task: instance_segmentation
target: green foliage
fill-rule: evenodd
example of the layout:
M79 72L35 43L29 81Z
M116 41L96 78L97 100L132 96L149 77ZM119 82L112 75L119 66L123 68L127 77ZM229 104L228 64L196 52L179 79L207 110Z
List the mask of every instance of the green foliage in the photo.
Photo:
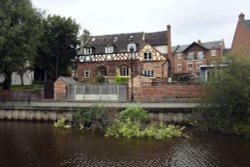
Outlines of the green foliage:
M137 121L142 123L146 123L149 119L149 117L147 113L141 106L137 105L129 105L127 108L120 113L120 119L123 120L129 119L134 122Z
M137 106L130 106L125 109L125 110L121 112L118 118L114 120L113 124L105 131L105 136L108 137L113 137L117 138L121 137L126 138L151 138L160 140L169 138L178 137L190 137L185 133L183 132L184 128L184 127L180 128L182 127L171 125L165 125L162 123L158 124L160 125L155 125L151 124L147 125L144 123L149 120L147 119L149 118L147 114L141 107Z
M232 54L227 56L228 62L228 67L220 68L222 69L217 68L212 72L213 76L211 76L211 82L208 83L207 88L207 97L203 102L203 120L202 122L203 128L228 133L235 133L239 134L242 132L243 135L245 135L245 131L240 130L239 126L244 127L250 124L250 74L249 76L250 68L250 56L243 56L236 54Z
M115 79L115 83L120 84L128 83L128 82L130 78L131 77L125 76L116 76Z
M41 15L36 9L32 7L32 4L30 0L5 0L0 3L0 49L0 71L4 76L5 78L3 86L4 89L9 89L11 82L11 74L14 72L21 74L25 73L30 67L33 63L33 60L36 55L36 50L40 33L40 26Z
M57 128L63 128L68 129L72 127L70 125L65 123L66 119L64 118L62 118L54 122L54 127Z
M97 75L95 78L95 83L100 83L98 84L103 83L105 82L105 77L101 76L102 75Z
M73 114L73 119L76 124L77 127L81 128L85 127L86 129L97 130L103 130L107 128L111 123L113 120L111 112L107 109L109 108L105 108L100 105L97 104L88 108L78 108Z
M60 76L70 76L70 69L72 69L74 65L72 61L76 55L76 47L81 43L78 39L79 25L71 17L67 18L55 15L49 15L43 19L41 26L42 31L41 32L42 34L40 38L40 42L38 48L38 56L35 62L35 65L40 68L45 69L46 73L44 78L55 80Z

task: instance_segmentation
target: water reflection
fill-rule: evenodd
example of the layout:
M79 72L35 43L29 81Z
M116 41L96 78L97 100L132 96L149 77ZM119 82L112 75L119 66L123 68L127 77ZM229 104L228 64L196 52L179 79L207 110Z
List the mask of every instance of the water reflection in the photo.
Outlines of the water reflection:
M9 122L2 122L0 124L0 156L1 166L63 166L134 166L138 167L141 166L145 167L160 166L177 167L181 166L188 167L196 167L237 166L250 166L248 155L250 154L250 139L246 139L238 137L207 133L195 132L194 139L190 141L179 139L164 141L142 140L120 140L109 138L104 138L102 134L98 134L84 133L77 130L66 130L54 129L51 124L45 123Z

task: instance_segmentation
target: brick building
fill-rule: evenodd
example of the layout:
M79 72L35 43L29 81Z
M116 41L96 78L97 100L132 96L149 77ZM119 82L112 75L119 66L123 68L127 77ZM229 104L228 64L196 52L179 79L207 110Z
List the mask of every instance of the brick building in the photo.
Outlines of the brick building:
M90 36L87 41L80 49L78 53L78 61L76 73L76 77L80 79L89 79L93 78L98 75L103 76L108 79L114 79L115 76L133 76L134 77L140 75L146 76L152 80L166 80L170 74L171 70L170 60L171 56L171 28L168 24L167 30L158 32L148 33L141 32L137 33L117 34L97 36Z
M191 74L193 73L198 74L200 71L200 67L202 66L206 66L210 65L214 66L215 65L220 64L220 59L223 54L224 48L225 50L224 42L223 40L217 41L208 42L202 43L199 39L198 42L194 42L189 45L180 45L172 47L173 55L173 73L175 76L179 76L185 74Z
M246 16L242 13L237 17L239 18L237 24L233 40L232 45L232 51L237 51L248 50L248 53L250 53L250 20L246 20L245 17Z

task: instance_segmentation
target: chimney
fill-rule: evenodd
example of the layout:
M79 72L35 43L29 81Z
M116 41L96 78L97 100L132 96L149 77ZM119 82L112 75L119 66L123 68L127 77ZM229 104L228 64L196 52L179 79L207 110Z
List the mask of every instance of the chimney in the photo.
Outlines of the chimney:
M168 55L170 56L172 52L171 49L171 26L169 25L167 25L167 43L168 49L167 47L168 51Z
M244 13L241 13L239 16L239 21L241 21L245 20L245 16Z
M201 45L201 40L200 39L197 41L199 45L200 43Z

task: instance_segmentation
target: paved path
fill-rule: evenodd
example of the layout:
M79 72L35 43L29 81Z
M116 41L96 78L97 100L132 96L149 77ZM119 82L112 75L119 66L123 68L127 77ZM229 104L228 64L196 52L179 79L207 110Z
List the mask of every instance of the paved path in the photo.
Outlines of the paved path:
M101 104L102 106L109 107L119 108L123 108L129 105L134 104L138 104L144 108L194 108L198 107L199 104L197 103L91 103L73 102L32 102L31 101L30 106L38 106L43 107L41 106L48 107L88 107L93 106L96 104Z

